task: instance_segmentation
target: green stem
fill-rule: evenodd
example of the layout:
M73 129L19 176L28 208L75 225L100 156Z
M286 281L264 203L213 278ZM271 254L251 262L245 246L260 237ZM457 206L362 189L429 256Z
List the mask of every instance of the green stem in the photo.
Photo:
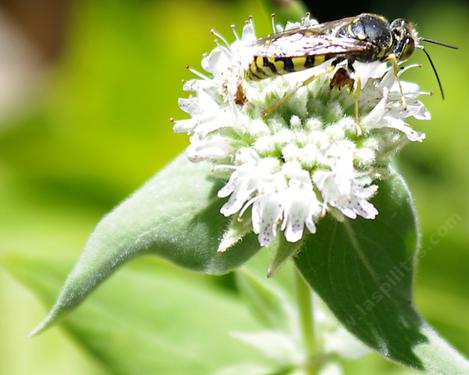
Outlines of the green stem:
M317 374L317 368L315 358L317 354L315 335L314 317L313 310L312 292L309 286L305 281L299 270L295 269L295 285L300 325L307 356L307 360L305 365L308 375L313 375Z

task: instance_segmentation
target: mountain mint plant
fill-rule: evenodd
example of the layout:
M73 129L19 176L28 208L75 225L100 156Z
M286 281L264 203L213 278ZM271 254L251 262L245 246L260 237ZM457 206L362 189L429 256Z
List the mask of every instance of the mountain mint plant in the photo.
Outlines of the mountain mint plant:
M199 311L211 311L203 321L208 335L219 332L220 322L227 322L226 333L262 353L255 361L239 355L234 363L215 364L220 349L236 357L238 342L212 346L208 356L193 361L184 348L204 345L187 328L181 337L168 336L166 340L186 340L169 355L180 355L178 374L187 374L187 368L194 368L194 374L340 374L340 358L357 358L371 349L402 365L436 374L469 374L468 361L444 341L420 316L413 305L412 283L420 242L415 208L408 187L392 165L394 155L407 143L420 142L426 137L407 122L411 119L430 120L430 114L419 98L426 93L416 84L403 80L406 71L419 65L403 65L401 57L354 60L325 58L327 48L340 48L325 34L315 41L326 49L313 59L284 53L304 47L303 36L318 24L307 16L300 22L274 28L288 37L288 45L281 45L275 57L258 58L259 44L251 18L245 24L240 36L233 26L234 40L232 44L216 32L217 46L202 58L203 73L189 68L197 77L183 84L188 96L179 100L179 105L190 117L174 121L174 130L191 136L187 150L100 221L47 317L31 334L38 334L81 303L88 295L120 266L139 255L153 254L192 271L215 275L234 272L237 290L226 298L204 285L204 292L197 291L196 280L192 275L186 289L173 287L175 282L166 284L175 300L181 295L184 314L200 317ZM165 345L157 346L154 357L142 354L132 358L136 368L151 368L154 373L166 373L161 358ZM236 326L246 318L234 302L247 305L258 319L247 328ZM377 19L386 30L403 31L396 27L380 16L364 14L354 19ZM413 28L409 28L413 44L400 45L396 53L419 47L419 37ZM95 351L98 342L115 345L117 341L98 332L90 346ZM155 319L158 335L172 324ZM262 41L265 47L275 45L275 35ZM161 302L147 290L146 303ZM355 45L349 36L342 41L344 46ZM136 373L124 366L118 370L123 374ZM299 60L306 69L295 72ZM117 337L133 337L130 331ZM392 37L403 41L403 33ZM289 74L276 74L282 68ZM207 345L221 338L212 338Z
M191 144L187 150L187 156L193 162L210 161L214 174L225 178L228 182L217 192L220 198L230 197L220 210L223 215L235 217L237 221L245 221L257 235L261 246L269 245L276 236L279 229L283 231L288 242L297 242L302 238L306 228L309 233L316 232L316 223L329 212L354 219L358 216L372 220L379 213L370 201L377 191L376 180L386 177L391 158L408 141L422 141L424 137L405 122L407 118L430 119L430 114L418 97L423 93L416 84L400 81L386 62L354 63L354 70L362 85L359 101L360 120L358 125L354 114L355 97L348 89L330 88L330 82L340 65L330 71L331 59L316 68L260 81L246 80L245 73L254 55L253 44L257 39L251 19L245 25L241 36L229 45L221 35L221 43L202 59L202 66L209 75L195 72L200 78L186 82L184 89L195 95L179 100L180 107L190 115L190 119L176 121L174 131L190 133ZM268 115L264 112L291 92L295 92L290 100ZM313 24L312 20L304 18L302 24L290 23L285 30L293 30ZM301 85L311 74L321 77L306 86ZM227 250L223 242L220 251ZM244 99L239 102L240 90Z

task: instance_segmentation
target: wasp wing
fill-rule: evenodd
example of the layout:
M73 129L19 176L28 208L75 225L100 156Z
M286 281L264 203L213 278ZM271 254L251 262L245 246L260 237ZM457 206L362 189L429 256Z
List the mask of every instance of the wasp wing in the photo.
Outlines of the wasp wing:
M342 56L360 55L364 55L373 51L374 47L371 43L351 38L339 37L321 34L307 34L303 32L297 32L295 33L283 33L262 43L257 43L253 45L254 55L259 56L272 57L289 57L312 56L324 55L330 58Z
M277 39L282 39L298 33L302 34L315 35L333 35L336 30L351 23L357 17L348 17L342 19L331 21L326 22L314 25L305 26L301 26L271 35L257 40L255 45L261 45Z

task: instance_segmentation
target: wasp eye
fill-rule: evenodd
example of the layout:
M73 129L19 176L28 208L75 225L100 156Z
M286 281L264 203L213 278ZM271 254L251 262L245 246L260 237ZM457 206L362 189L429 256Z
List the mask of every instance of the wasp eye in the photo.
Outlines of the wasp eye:
M414 51L415 47L415 43L414 40L409 38L409 39L406 40L405 46L404 46L401 54L400 59L404 60L410 57Z

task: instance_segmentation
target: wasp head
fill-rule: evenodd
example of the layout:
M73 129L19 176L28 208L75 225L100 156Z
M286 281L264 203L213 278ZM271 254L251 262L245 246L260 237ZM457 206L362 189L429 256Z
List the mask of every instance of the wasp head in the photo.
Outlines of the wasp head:
M416 46L418 39L417 33L415 27L413 23L404 19L399 18L393 21L390 25L392 36L392 45L391 50L398 60L405 60L409 58L412 54Z

